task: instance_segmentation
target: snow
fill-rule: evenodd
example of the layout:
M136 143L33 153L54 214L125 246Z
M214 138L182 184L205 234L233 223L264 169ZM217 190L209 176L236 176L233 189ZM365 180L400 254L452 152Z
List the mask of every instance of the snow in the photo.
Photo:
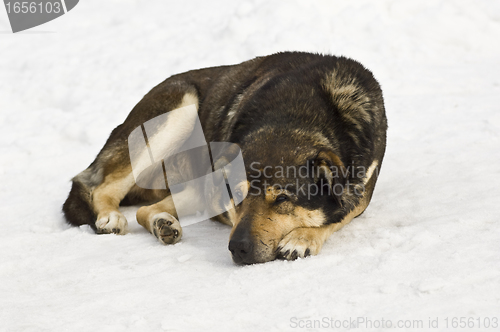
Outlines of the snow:
M474 331L485 318L500 319L500 228L498 222L500 190L500 3L496 1L263 1L191 1L85 0L63 17L25 32L12 35L5 11L0 13L0 331L273 331L334 329L326 324L308 329L304 328L315 321L370 319L376 321L422 320L424 330L429 329L429 319L440 321L433 331L452 330L452 317L474 318ZM352 57L371 69L383 87L389 124L387 152L373 199L365 213L328 239L320 255L292 262L278 261L242 267L232 264L227 245L230 228L208 220L185 227L182 242L165 247L135 222L135 207L123 209L131 229L126 236L94 235L88 227L74 228L65 225L60 209L70 189L70 179L90 164L108 136L147 91L172 74L203 67L235 63L282 50L325 52ZM360 325L360 330L379 331L385 328Z

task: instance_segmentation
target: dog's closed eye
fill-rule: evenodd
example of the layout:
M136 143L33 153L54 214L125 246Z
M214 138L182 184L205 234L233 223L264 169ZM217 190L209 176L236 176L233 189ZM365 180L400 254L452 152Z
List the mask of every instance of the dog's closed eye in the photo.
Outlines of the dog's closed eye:
M289 200L289 197L287 195L281 194L280 195L279 194L275 200L275 203L278 204L282 203Z

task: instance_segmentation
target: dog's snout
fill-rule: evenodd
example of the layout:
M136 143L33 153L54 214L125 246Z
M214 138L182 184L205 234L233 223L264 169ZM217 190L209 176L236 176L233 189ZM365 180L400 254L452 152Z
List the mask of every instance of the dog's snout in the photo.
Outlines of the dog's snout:
M240 239L234 239L229 242L229 251L232 253L233 259L236 263L241 263L243 262L248 263L253 251L253 245L250 240L246 238Z
M255 262L254 251L254 246L250 230L251 230L251 218L247 216L240 221L233 233L229 242L228 248L232 255L233 261L238 264L242 263L251 264Z

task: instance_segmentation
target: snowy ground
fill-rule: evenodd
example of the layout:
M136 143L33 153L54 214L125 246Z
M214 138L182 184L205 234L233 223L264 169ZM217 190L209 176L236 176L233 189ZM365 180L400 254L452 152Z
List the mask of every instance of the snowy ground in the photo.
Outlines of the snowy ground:
M452 317L474 318L465 330L479 330L491 319L489 330L500 330L500 229L497 216L500 212L500 2L496 1L230 1L84 1L63 17L23 33L12 35L4 9L0 14L0 331L272 331L301 330L318 319L323 325L312 330L337 330L335 321L371 320L373 326L389 320L394 328L402 320L407 327L420 320L425 331L432 319L434 330L452 330ZM124 210L131 226L130 234L97 236L85 229L71 228L64 224L60 209L70 188L69 179L91 163L112 129L124 120L129 111L150 88L174 73L202 67L234 63L283 50L321 51L355 58L372 70L383 87L390 129L386 156L374 197L366 212L328 240L319 256L290 262L278 261L252 266L235 266L226 247L230 228L208 221L186 227L180 244L164 247L135 222L134 207ZM383 330L366 324L360 324L360 330Z

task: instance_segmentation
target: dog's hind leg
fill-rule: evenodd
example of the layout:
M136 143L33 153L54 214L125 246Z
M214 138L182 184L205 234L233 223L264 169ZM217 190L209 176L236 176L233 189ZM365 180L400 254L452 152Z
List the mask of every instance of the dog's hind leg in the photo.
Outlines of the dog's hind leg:
M116 170L106 176L103 181L94 191L92 196L93 200L93 208L97 215L95 224L97 233L106 233L125 234L127 230L127 219L120 213L118 209L120 201L122 200L134 185L135 181L130 167L126 167L120 170Z
M127 224L126 220L118 210L119 203L135 185L128 148L128 137L137 127L154 118L172 110L194 104L198 108L198 94L208 89L211 85L210 77L217 75L225 69L206 69L173 76L160 84L149 92L133 109L123 124L114 129L103 148L93 163L85 170L72 179L73 183L69 196L63 206L63 212L68 223L77 226L88 224L98 233L114 233L121 234L125 233ZM176 147L184 141L188 132L163 140L163 135L158 135L158 142L149 141L149 143L164 147L166 151L175 152ZM143 195L139 193L139 195L130 195L136 198L143 196L145 198L152 195ZM173 129L182 131L183 127L174 125ZM197 82L197 86L193 86L192 82ZM178 117L173 116L174 121ZM169 188L163 188L166 192Z
M140 207L136 215L138 223L148 230L151 234L155 235L162 244L173 244L178 242L182 236L182 229L178 220L177 219L177 214L174 205L172 196L170 195L156 204Z
M135 184L130 165L123 166L119 166L114 162L116 158L120 153L116 151L114 157L108 157L114 154L109 153L101 153L93 164L88 168L72 179L73 183L72 188L63 208L66 218L69 223L77 226L81 225L88 224L98 233L109 233L124 234L127 229L127 222L124 216L117 210L120 202ZM108 169L108 174L105 174L105 169Z
M139 208L137 212L137 222L158 238L159 241L164 244L173 244L178 242L182 236L182 229L178 220L178 216L172 195L169 196L157 203ZM194 188L188 188L181 192L176 194L176 202L183 211L187 207L194 212L198 209L202 209L204 205L203 196Z

